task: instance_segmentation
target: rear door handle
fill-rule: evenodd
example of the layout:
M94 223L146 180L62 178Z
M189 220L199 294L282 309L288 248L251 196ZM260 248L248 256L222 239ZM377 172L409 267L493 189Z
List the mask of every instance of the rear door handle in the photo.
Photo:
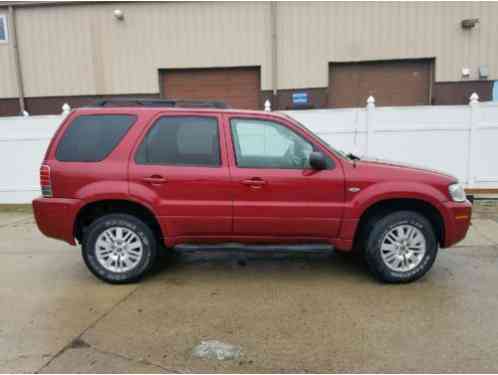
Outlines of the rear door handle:
M152 184L162 184L167 182L167 180L163 177L158 175L154 175L149 177L144 177L143 180L144 182Z
M241 183L248 186L257 187L261 187L267 184L268 183L264 180L259 178L253 178L251 179L246 179L241 181Z

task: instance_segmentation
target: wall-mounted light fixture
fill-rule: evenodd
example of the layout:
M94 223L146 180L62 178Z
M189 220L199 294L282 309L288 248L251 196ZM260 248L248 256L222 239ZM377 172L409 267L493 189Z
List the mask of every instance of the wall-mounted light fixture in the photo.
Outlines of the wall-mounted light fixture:
M113 14L114 18L120 21L124 20L124 15L123 11L119 9L115 9L113 12Z
M479 19L477 18L473 18L471 19L465 19L461 21L461 27L464 29L471 29L475 27L478 22L479 24Z
M471 72L470 68L464 67L463 66L461 73L462 73L462 77L464 78L468 78L469 77Z

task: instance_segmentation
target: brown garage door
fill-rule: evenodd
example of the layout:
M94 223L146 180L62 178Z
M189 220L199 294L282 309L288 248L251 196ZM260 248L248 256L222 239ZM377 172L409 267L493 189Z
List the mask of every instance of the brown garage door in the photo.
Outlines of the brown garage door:
M329 107L357 107L364 106L369 95L375 96L377 106L386 106L419 105L430 104L430 94L432 78L432 60L399 60L397 61L388 61L330 64L329 77Z
M254 109L259 109L260 77L260 69L253 67L249 68L222 68L166 70L162 72L162 96L167 98L182 99L207 100L222 100L233 108Z

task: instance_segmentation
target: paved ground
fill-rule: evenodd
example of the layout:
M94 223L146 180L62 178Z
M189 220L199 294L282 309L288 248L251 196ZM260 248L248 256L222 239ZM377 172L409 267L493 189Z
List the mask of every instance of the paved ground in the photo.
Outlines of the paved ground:
M192 372L196 371L267 372L383 371L476 372L498 371L498 217L496 208L482 206L475 217L468 239L454 248L441 251L433 270L421 281L407 285L382 285L372 280L362 264L338 255L251 257L245 266L239 264L233 255L192 255L179 257L172 263L164 262L157 272L137 285L111 286L98 281L86 270L77 248L44 238L37 230L29 212L0 212L0 372ZM218 340L242 347L242 356L239 360L219 362L192 358L191 351L201 340Z

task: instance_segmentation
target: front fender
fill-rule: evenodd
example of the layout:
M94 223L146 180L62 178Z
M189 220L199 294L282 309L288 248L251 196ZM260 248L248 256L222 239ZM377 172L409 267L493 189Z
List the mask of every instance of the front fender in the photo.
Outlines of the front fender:
M445 227L450 219L443 205L448 199L441 191L430 185L417 182L395 182L387 181L373 184L355 193L348 192L339 238L336 244L338 249L346 251L351 250L361 217L367 209L377 203L393 199L414 199L422 201L434 207L440 214L443 219Z
M396 182L387 181L373 184L361 190L352 196L350 202L347 206L345 212L345 218L354 219L359 219L366 210L374 204L383 201L393 199L415 199L423 201L435 207L441 214L444 208L443 203L449 200L441 191L430 185L417 182L406 182L408 181Z

